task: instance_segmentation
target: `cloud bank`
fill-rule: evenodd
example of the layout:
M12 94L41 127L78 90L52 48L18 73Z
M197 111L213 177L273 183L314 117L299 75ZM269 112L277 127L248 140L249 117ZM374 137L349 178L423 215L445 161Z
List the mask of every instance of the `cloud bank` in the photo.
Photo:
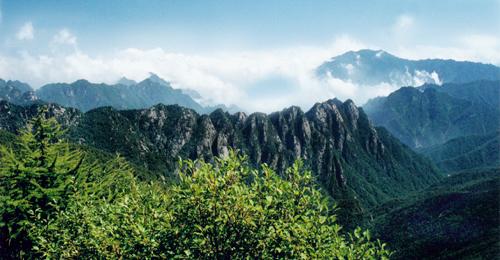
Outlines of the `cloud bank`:
M325 46L300 46L279 49L223 52L199 55L167 51L161 48L148 49L130 48L116 51L105 56L92 56L79 49L77 37L67 29L62 29L56 33L48 44L51 51L45 54L35 54L25 51L9 55L0 55L0 78L26 81L36 88L46 83L59 82L71 82L83 78L93 82L115 83L122 75L140 82L152 72L171 82L175 88L195 90L203 97L202 102L206 104L235 104L248 111L256 111L269 112L279 110L291 105L298 105L307 109L315 103L334 97L342 99L352 98L359 106L371 97L386 95L400 87L390 83L384 83L374 86L361 86L331 77L321 81L314 76L315 68L332 57L350 50L379 47L368 45L347 35L337 37ZM401 47L388 51L405 58L451 58L462 60L484 61L499 64L500 60L500 42L497 37L478 35L476 36L459 38L456 45L452 47L419 46ZM408 79L413 82L423 82L430 78L439 83L439 75L421 71L417 78ZM400 27L410 26L411 22L406 18L400 18ZM30 38L30 33L24 33L21 38Z
M114 83L119 78L123 76L136 80L141 80L148 76L149 72L153 72L171 82L175 88L191 89L199 92L207 104L221 103L228 104L235 104L249 111L258 111L269 112L293 105L299 105L306 108L316 102L335 97L346 98L359 95L351 83L320 81L314 76L314 69L330 57L350 50L369 47L347 36L342 36L335 39L329 45L320 47L295 47L276 50L256 51L224 52L207 55L196 55L172 52L168 52L160 48L150 49L131 48L120 50L105 57L87 55L77 47L77 38L67 30L61 30L53 38L51 44L52 53L44 55L35 55L25 51L16 56L0 56L0 77L26 81L35 87L52 82L70 82L83 78L96 82Z

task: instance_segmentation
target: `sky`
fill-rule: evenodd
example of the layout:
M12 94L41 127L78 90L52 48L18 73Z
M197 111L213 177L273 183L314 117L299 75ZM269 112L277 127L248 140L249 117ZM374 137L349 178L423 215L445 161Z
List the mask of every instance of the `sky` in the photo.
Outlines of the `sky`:
M51 82L71 82L83 78L93 82L113 83L122 76L137 80L147 77L149 72L153 72L171 82L174 87L197 90L207 103L235 104L249 111L271 112L292 105L309 106L316 102L335 97L350 98L360 104L373 96L386 94L398 86L377 86L368 91L360 86L334 79L325 83L315 79L312 71L323 62L346 51L367 48L382 49L400 57L413 59L432 58L446 58L475 61L500 65L500 0L445 0L441 1L419 0L348 1L320 0L316 1L282 0L227 1L161 0L140 1L136 0L79 1L45 0L0 0L0 78L22 80L36 88Z

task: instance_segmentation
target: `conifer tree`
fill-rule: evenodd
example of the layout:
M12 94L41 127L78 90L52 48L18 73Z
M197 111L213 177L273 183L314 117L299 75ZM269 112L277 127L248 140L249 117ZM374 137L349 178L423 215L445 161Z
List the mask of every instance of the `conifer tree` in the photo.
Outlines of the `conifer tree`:
M35 225L39 225L51 218L58 210L63 210L70 195L74 190L74 180L83 160L83 154L78 150L71 150L69 144L61 138L64 132L54 118L47 118L47 109L41 109L36 117L30 121L26 128L20 131L19 139L15 149L5 146L0 146L0 226L1 230L0 245L0 254L15 257L22 257L31 250L32 243L29 237L29 229Z

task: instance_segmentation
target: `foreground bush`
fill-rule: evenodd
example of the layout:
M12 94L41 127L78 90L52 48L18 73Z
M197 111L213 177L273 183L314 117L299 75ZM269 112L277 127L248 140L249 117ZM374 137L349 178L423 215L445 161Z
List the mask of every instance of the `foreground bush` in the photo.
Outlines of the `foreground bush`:
M335 218L328 209L326 200L318 190L310 173L302 169L302 164L297 162L287 170L284 178L279 177L274 171L264 165L260 170L252 170L244 157L232 154L227 158L218 160L213 164L199 162L185 161L181 168L180 183L172 188L172 213L174 218L172 222L178 243L177 247L183 248L185 253L196 257L207 256L218 258L224 258L228 256L267 258L316 258L345 257L354 258L383 257L387 253L381 245L368 242L370 234L357 231L347 240L339 234L340 226L335 223Z
M21 137L21 146L41 142L51 152L47 163L42 163L39 150L27 150L20 153L3 148L2 162L5 166L0 171L1 204L10 206L1 211L4 230L2 234L3 252L9 251L12 256L21 257L74 258L301 258L343 258L352 259L373 258L388 258L388 252L380 242L372 242L368 233L359 229L346 237L340 234L341 227L335 223L335 217L327 206L326 199L318 190L310 172L304 170L301 163L297 162L280 177L271 169L264 165L257 170L250 167L245 157L232 153L226 158L220 158L212 163L186 160L180 162L177 183L167 186L160 182L147 183L136 181L131 169L123 159L118 158L104 165L89 164L82 159L81 153L58 148L65 142L53 140L53 133L41 138ZM54 180L47 185L40 185L38 179L49 176ZM21 178L22 182L12 186L10 179ZM18 156L30 154L29 164ZM45 127L45 132L58 131L53 127ZM26 169L19 173L18 168Z

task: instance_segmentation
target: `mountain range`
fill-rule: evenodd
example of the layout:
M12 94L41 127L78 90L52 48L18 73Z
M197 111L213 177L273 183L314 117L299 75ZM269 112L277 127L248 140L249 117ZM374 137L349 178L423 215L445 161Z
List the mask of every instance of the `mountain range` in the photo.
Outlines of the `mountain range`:
M208 113L219 108L233 112L239 110L235 105L227 107L223 105L209 106L204 106L197 102L190 94L178 89L173 89L170 83L152 73L149 77L138 83L132 80L122 78L114 85L92 83L86 80L78 80L72 83L55 83L45 85L34 91L29 85L16 81L0 81L0 100L6 100L15 104L24 105L39 102L57 103L63 106L76 108L82 111L86 111L103 106L111 106L117 109L132 109L147 108L157 104L176 104L193 109L199 113Z
M470 83L462 84L425 85L420 88L404 87L392 93L388 96L372 99L363 106L372 121L377 125L384 126L400 140L411 147L420 148L443 143L454 138L467 135L487 134L498 129L500 122L500 81L478 81Z
M365 113L351 101L330 100L315 105L306 113L297 107L292 107L267 115L262 113L246 114L239 112L232 115L219 109L207 115L200 115L193 110L175 105L157 105L147 109L121 111L110 107L99 108L83 113L75 109L68 109L55 105L50 105L50 112L69 130L68 134L74 142L91 146L106 152L122 154L129 160L154 172L161 172L170 175L174 172L178 158L196 158L211 160L216 156L227 154L229 149L237 149L249 156L250 161L256 164L265 163L281 172L296 159L303 159L306 165L314 172L325 191L344 205L345 211L361 213L374 206L387 200L425 187L440 180L442 176L430 162L403 145L383 129L373 128ZM35 115L39 105L19 106L0 101L0 129L16 132L30 118Z
M401 141L421 153L433 159L436 164L445 172L450 172L481 167L491 167L500 165L500 148L499 144L500 118L500 81L490 81L482 80L463 84L451 83L441 85L427 84L417 88L409 87L404 87L392 93L388 96L372 99L363 106L369 117L375 125L383 126Z
M413 60L400 58L382 50L373 50L366 49L357 51L350 51L338 56L334 57L320 65L316 70L316 74L320 77L325 77L329 76L361 85L378 85L384 83L390 84L396 86L419 86L425 83L433 83L437 84L448 83L465 83L480 80L500 80L500 68L494 65L465 61L460 61L437 59Z
M366 219L367 227L374 231L376 236L392 245L395 259L491 259L498 258L500 250L498 223L500 223L500 205L495 202L499 196L500 172L500 80L486 80L496 75L490 75L484 79L463 83L427 84L417 87L403 87L385 97L375 98L366 103L363 107L374 124L385 128L401 141L419 153L431 159L441 171L448 175L439 182L417 192L397 198L377 206L370 211L370 218Z

